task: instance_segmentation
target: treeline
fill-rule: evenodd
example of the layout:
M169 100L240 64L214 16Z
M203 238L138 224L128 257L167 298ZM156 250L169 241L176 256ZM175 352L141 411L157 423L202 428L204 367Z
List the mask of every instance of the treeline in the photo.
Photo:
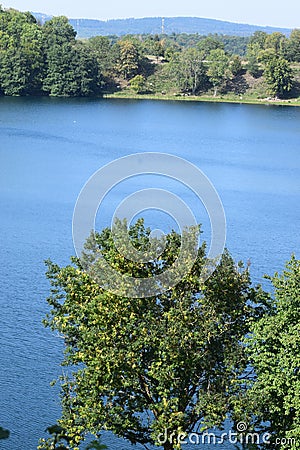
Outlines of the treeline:
M248 87L244 77L248 74L255 78L264 77L269 95L283 97L290 95L293 85L293 63L300 62L300 30L294 29L289 38L278 32L270 34L259 31L249 38L213 35L205 36L196 35L126 36L121 38L97 36L86 40L76 40L76 33L66 17L55 17L41 26L30 13L22 13L12 9L6 10L0 8L0 94L5 95L95 96L105 93L129 89L136 93L169 93L181 95L211 93L215 95L228 92L243 94Z

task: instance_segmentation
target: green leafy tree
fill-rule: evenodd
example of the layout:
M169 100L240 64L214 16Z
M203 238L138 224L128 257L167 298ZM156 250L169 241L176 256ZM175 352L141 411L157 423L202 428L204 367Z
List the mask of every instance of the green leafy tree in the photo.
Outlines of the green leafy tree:
M290 65L288 61L281 57L275 57L271 55L271 56L265 60L264 76L268 85L269 93L277 97L284 97L291 91L293 84L293 78L292 71Z
M300 261L292 257L282 274L276 274L270 279L274 288L274 298L270 304L267 313L256 323L252 327L250 336L246 342L251 364L255 372L255 377L250 384L250 389L248 393L248 401L252 406L252 415L257 425L271 434L270 443L265 448L273 448L295 450L300 448L300 302ZM276 446L276 439L280 439L282 443Z
M56 17L45 23L43 27L43 36L47 67L46 73L43 82L43 90L52 96L87 96L97 94L101 77L99 73L96 56L92 54L88 46L84 43L75 41L76 33L66 17Z
M139 66L140 60L138 48L136 44L132 40L128 39L120 40L116 45L118 50L118 55L115 67L117 72L126 80L131 78L138 74L139 70Z
M257 45L260 50L263 50L265 47L266 40L268 36L269 35L265 32L261 31L257 31L250 37L249 42L249 44L247 45L252 46L253 44Z
M196 429L199 433L212 426L220 426L236 402L237 390L247 363L244 346L240 342L249 330L250 323L261 314L261 308L257 306L262 292L250 287L249 271L235 265L228 252L224 252L220 264L211 277L204 282L201 275L207 261L204 243L198 250L198 256L190 273L183 273L179 284L166 292L144 298L129 298L106 291L95 282L91 274L96 275L104 257L116 271L130 276L148 278L161 273L173 265L180 251L181 237L174 231L168 234L164 241L165 246L160 256L146 263L133 262L118 252L114 244L111 230L105 229L100 233L92 234L86 244L85 251L81 259L73 258L73 264L62 268L48 261L48 276L52 285L52 295L48 300L51 310L44 324L64 336L66 347L63 365L71 368L61 380L62 416L58 423L66 432L72 448L76 449L88 431L96 435L103 429L109 430L135 444L139 443L145 445L162 443L165 450L180 448L176 437L181 433L187 433ZM129 228L130 241L135 248L144 252L149 251L150 229L145 228L141 219ZM168 436L167 442L162 442L166 429ZM157 245L163 244L158 240Z
M264 66L268 63L273 60L275 60L279 57L278 56L274 48L267 48L265 49L260 51L257 56L259 62Z
M75 47L74 58L72 62L78 87L76 95L79 96L90 96L99 94L101 90L105 85L105 81L103 76L101 72L96 58L94 54L90 52L89 46L85 42L77 41Z
M178 87L183 91L187 91L195 94L201 90L207 83L206 69L203 61L204 59L204 52L199 50L195 48L189 48L178 54L174 55L171 61L170 68L171 75L173 76Z
M58 16L60 17L55 17L45 23L42 28L44 37L44 43L46 50L54 46L60 46L67 43L74 44L75 42L76 32L73 27L69 23L68 18L64 16Z
M259 55L262 50L259 43L257 42L251 42L247 47L247 52L246 56L247 64L247 69L250 74L254 77L256 78L260 76L261 72L260 65Z
M171 61L174 56L178 51L178 48L174 45L167 45L164 52L164 59L169 62Z
M291 33L288 44L287 45L287 58L291 61L300 62L300 29L293 29Z
M224 51L224 44L217 35L210 35L201 39L197 46L199 50L199 51L203 52L205 58L209 55L211 51L219 49Z
M98 71L98 65L96 59L88 50L87 45L80 43L73 45L67 42L61 45L53 45L48 51L48 67L46 76L43 81L43 90L53 96L88 96L98 94L101 82L101 75Z
M41 92L42 79L44 67L44 55L42 47L42 35L40 27L38 26L34 17L29 13L20 13L14 10L2 11L0 15L0 82L1 88L5 95L35 95Z
M287 39L285 35L279 32L274 32L274 33L267 35L265 42L265 49L270 48L274 50L277 55L279 55L283 56L287 43Z
M228 36L224 35L226 36L221 36L222 41L224 44L224 49L227 54L233 55L237 55L241 57L246 55L247 47L249 41L249 37L241 36Z
M98 63L99 68L99 72L100 72L107 76L111 74L113 63L112 46L110 41L108 37L104 36L96 36L89 39L88 43L91 50L93 54L96 58Z
M43 28L44 47L46 56L47 68L45 76L43 80L43 90L52 96L88 96L98 94L102 79L98 64L97 57L91 50L88 44L75 41L76 33L66 17L56 17L46 22Z
M241 58L237 55L235 55L231 58L230 63L230 70L233 75L236 76L241 74L243 70L242 62Z
M60 45L55 44L50 47L47 53L47 74L43 81L43 90L52 96L75 96L78 88L75 76L74 68L75 58L75 52L74 47L68 43Z
M211 51L207 59L208 66L207 73L209 79L213 86L214 90L214 97L216 97L218 91L225 86L227 80L231 78L232 75L229 68L229 58L226 54L223 49L216 49Z
M26 81L26 85L23 90L22 94L29 94L33 95L40 94L42 89L42 82L45 72L45 57L43 47L42 29L35 24L26 24L23 29L23 30L20 42L20 50L25 60L25 65L27 74Z
M40 439L38 449L49 450L68 450L70 449L69 444L70 440L65 431L60 425L56 424L53 425L48 427L46 430L52 437L48 439Z
M138 94L143 92L143 91L145 88L145 78L141 75L136 75L135 77L130 80L130 85L134 92Z
M46 430L52 437L48 439L41 438L39 442L38 450L70 450L70 445L69 447L70 440L65 431L60 425L56 424L48 427ZM106 445L100 443L100 439L94 440L89 443L85 448L85 450L103 450L108 449Z
M164 43L164 41L160 39L161 38L158 35L152 36L147 37L143 44L144 50L148 55L152 55L158 57L163 57L165 52Z
M20 48L15 48L11 46L1 55L0 65L0 69L1 87L5 95L15 96L18 95L22 95L26 89L27 85L26 81L29 76L26 66L26 59L22 52Z

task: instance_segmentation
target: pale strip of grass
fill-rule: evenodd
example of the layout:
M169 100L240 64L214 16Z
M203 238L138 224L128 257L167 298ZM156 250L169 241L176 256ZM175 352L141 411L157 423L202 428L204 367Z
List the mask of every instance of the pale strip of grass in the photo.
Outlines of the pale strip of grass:
M120 92L111 94L104 94L103 98L116 99L126 99L149 100L181 101L205 102L226 103L251 104L264 105L292 106L300 106L300 98L290 99L287 100L263 99L254 98L250 96L242 95L244 96L227 95L215 97L211 96L185 96L154 94L136 94L129 91Z

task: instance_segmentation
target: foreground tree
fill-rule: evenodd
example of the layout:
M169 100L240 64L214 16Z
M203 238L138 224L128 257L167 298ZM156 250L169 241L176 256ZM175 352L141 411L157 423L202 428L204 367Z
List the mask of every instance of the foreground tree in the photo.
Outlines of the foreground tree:
M64 336L66 347L63 365L70 366L69 373L61 378L62 417L58 423L65 431L71 447L76 449L89 431L97 436L102 429L109 430L135 444L161 444L165 450L180 448L178 436L193 431L200 432L212 426L220 426L238 401L237 390L247 362L241 341L249 329L249 325L261 312L261 307L255 307L262 294L260 290L251 288L248 270L236 266L228 253L224 253L220 264L211 277L203 283L201 274L207 260L205 254L205 243L198 250L198 256L191 272L185 274L177 286L163 293L147 298L131 298L119 296L104 290L89 275L98 257L106 259L115 270L130 276L147 278L163 272L174 263L180 250L181 237L173 231L166 236L165 249L159 257L147 263L131 262L115 249L111 230L105 229L99 234L92 235L87 242L83 259L73 259L74 264L63 268L49 262L47 275L52 284L52 294L48 301L52 309L44 324ZM139 250L148 251L150 230L145 228L142 219L129 229L131 243ZM83 269L89 267L89 274Z
M253 405L252 414L255 419L255 424L260 426L271 434L270 440L271 444L267 444L267 448L287 449L292 450L300 449L300 261L292 257L281 276L277 274L271 279L275 292L274 299L270 306L267 314L253 326L251 336L247 341L247 345L251 363L256 374L248 394L248 404Z
M45 450L68 450L70 449L69 445L70 439L66 434L64 429L60 426L56 424L48 427L45 431L47 431L52 437L48 439L43 438L39 440L38 450L42 449ZM106 450L108 446L101 444L100 440L93 440L86 446L84 450ZM1 438L1 427L0 429L0 440Z

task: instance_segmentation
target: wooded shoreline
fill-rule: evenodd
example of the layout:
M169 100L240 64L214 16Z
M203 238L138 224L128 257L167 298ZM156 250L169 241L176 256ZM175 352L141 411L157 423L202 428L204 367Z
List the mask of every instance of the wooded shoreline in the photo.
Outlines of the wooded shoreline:
M70 24L67 17L55 17L43 24L39 23L31 13L24 13L11 9L0 8L0 96L90 97L110 97L193 100L198 101L218 101L238 103L261 103L297 105L300 98L300 29L293 29L289 37L279 32L268 34L262 31L257 31L250 37L215 35L149 35L97 36L87 39L78 39L75 30Z

